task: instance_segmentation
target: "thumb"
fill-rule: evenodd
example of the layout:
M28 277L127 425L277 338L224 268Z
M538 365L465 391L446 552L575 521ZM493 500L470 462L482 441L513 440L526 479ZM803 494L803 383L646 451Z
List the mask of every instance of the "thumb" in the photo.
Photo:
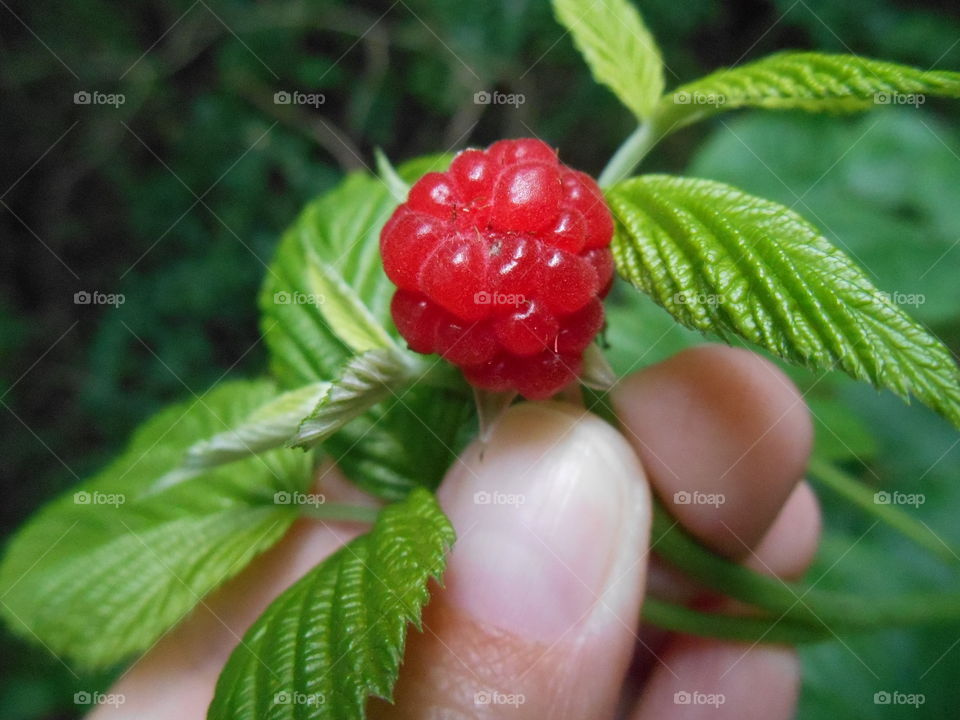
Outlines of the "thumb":
M439 496L458 533L445 576L446 588L437 592L425 612L423 634L411 633L393 708L377 703L372 714L391 718L472 717L595 718L613 714L634 646L645 575L651 503L641 467L629 444L612 427L581 409L556 403L516 405L498 422L485 449L475 444L446 478Z

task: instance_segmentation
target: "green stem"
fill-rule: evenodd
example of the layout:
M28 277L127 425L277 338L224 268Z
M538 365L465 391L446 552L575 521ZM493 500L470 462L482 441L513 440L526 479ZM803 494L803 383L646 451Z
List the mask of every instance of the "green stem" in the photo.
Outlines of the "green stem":
M818 481L867 513L882 521L918 545L928 550L949 563L960 563L960 554L941 540L926 526L896 506L876 503L874 491L840 469L814 457L808 465L810 475Z
M712 637L749 643L768 643L792 645L822 641L833 637L825 627L818 628L791 620L756 616L736 616L718 613L706 613L670 603L649 596L644 599L643 620L664 630L705 637Z
M301 516L318 520L356 522L371 524L375 522L379 513L378 508L335 503L305 504L297 506L297 510Z
M891 598L864 597L820 590L801 583L788 583L779 579L760 574L732 561L713 554L684 532L661 505L655 503L653 535L656 541L653 549L669 562L703 584L725 595L765 610L775 616L804 623L815 628L823 626L834 632L863 630L892 626L926 625L960 621L960 593L915 594Z
M648 121L640 124L626 139L614 154L601 173L598 179L598 184L602 187L607 187L629 176L650 150L658 139L656 129L653 123Z

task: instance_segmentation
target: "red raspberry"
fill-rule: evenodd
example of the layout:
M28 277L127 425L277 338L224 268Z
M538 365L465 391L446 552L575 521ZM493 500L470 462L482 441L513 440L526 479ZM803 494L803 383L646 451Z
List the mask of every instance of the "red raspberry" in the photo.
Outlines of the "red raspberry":
M609 246L613 231L612 219L601 192L593 179L560 163L554 150L536 139L500 140L485 150L471 149L459 153L446 173L428 173L412 187L406 202L398 207L381 232L381 251L386 274L398 287L390 308L399 332L416 353L437 353L461 368L471 385L494 391L517 390L530 400L549 397L580 375L583 352L603 326L603 299L613 283L614 264Z

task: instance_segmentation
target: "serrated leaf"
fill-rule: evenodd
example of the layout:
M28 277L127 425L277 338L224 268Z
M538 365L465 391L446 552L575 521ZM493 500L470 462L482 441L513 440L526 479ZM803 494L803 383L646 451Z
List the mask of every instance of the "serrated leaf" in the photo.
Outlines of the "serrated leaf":
M280 595L254 624L229 659L219 679L208 715L209 720L355 720L364 718L366 703L371 694L389 700L397 677L409 623L419 626L422 608L429 598L427 580L441 577L445 563L445 553L454 540L454 531L430 492L418 488L402 502L385 508L371 532L350 542Z
M205 595L242 569L252 558L279 540L294 518L289 506L273 504L274 492L305 490L312 478L309 455L281 450L193 476L159 491L154 483L178 465L186 449L198 438L236 424L276 392L271 382L230 382L197 399L166 409L138 430L124 454L97 476L46 507L28 523L12 541L0 567L0 610L12 629L29 640L42 642L53 652L88 666L106 666L145 649L193 608Z
M397 352L384 350L373 350L354 357L346 364L337 378L330 383L327 390L309 414L304 417L291 444L301 447L308 448L326 439L349 422L362 414L383 400L397 393L403 383L412 381L414 377L414 366L411 358L405 358Z
M187 453L184 465L190 469L198 469L218 465L272 449L286 446L298 431L300 424L326 395L330 388L330 383L318 382L279 395L255 410L236 426L192 445Z
M363 173L350 176L334 190L312 203L285 235L268 274L261 297L262 324L271 359L271 367L286 388L294 388L319 381L332 382L355 351L333 332L319 305L307 302L278 304L273 301L277 292L309 298L315 293L310 266L324 262L355 293L377 324L399 343L400 339L390 316L389 305L394 289L383 271L379 251L379 230L397 204L384 182ZM469 416L470 394L414 388L403 393L402 401L389 400L376 406L327 439L323 447L354 482L370 492L395 501L416 485L435 486L445 473ZM418 157L399 166L396 171L403 181L412 182L428 171L442 171L449 165L451 155ZM455 381L465 388L462 378Z
M618 223L613 249L619 271L685 325L702 331L737 334L788 360L823 370L836 368L907 398L912 394L960 427L960 375L950 351L870 283L853 261L824 238L812 225L784 206L743 193L731 186L707 180L651 175L624 181L609 191L608 198Z
M596 80L610 88L638 119L646 119L651 115L664 89L663 62L658 46L635 7L625 0L553 0L554 12L559 22L568 30Z
M305 269L308 281L321 316L333 334L355 353L361 353L380 348L396 348L395 344L381 323L372 314L363 302L357 292L350 287L332 265L322 260L311 250L308 254L308 263Z
M946 71L924 70L894 63L864 58L852 55L805 52L783 52L740 66L721 70L682 86L662 98L657 109L657 123L665 132L717 113L744 107L838 113L860 111L883 105L922 104L926 95L960 97L960 73Z

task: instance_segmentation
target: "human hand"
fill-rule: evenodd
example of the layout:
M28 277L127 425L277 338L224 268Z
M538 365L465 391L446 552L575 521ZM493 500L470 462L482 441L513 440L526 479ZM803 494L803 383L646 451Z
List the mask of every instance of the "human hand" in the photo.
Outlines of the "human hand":
M799 666L793 649L745 645L667 634L639 625L642 601L647 585L678 602L702 599L704 592L651 557L649 484L687 530L709 547L764 572L791 579L805 571L819 538L819 514L814 495L801 480L813 436L808 413L798 392L776 367L745 351L709 345L688 351L627 378L612 395L623 434L576 406L559 403L521 404L500 419L483 451L475 443L451 469L438 494L459 535L443 580L425 610L423 633L411 629L393 705L377 700L370 703L371 718L548 718L560 720L610 718L789 718L796 702ZM110 693L123 695L124 704L97 708L94 720L198 720L204 717L219 671L245 630L271 600L303 573L361 531L363 526L303 519L287 537L214 595L124 674ZM374 503L330 469L321 482L328 500ZM722 496L719 504L673 504L677 491Z

